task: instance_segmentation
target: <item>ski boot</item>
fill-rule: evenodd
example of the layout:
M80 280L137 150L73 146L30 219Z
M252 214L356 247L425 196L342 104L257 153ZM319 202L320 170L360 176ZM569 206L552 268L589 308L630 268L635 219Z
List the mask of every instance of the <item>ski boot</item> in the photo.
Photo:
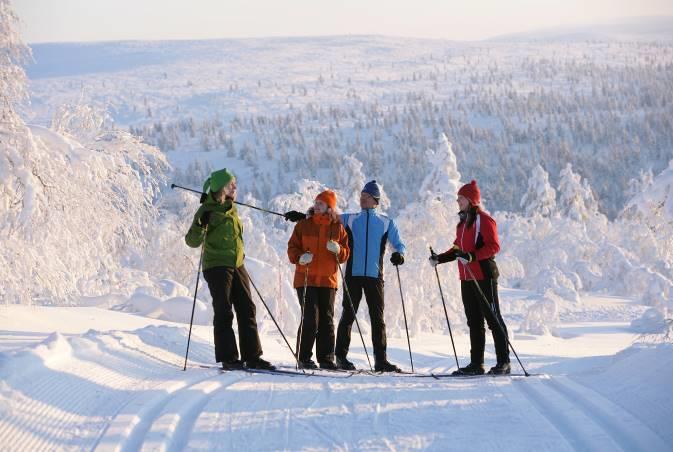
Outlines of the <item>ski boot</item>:
M346 359L346 357L341 357L337 356L336 359L336 366L338 369L347 370L354 370L356 369L353 363Z
M274 370L277 368L269 362L265 360L260 357L253 360L247 361L246 360L245 367L252 369L270 370Z
M466 375L464 376L484 375L485 371L483 364L478 364L470 363L469 365L464 367L460 368L452 373L452 375L457 376Z
M510 362L505 362L501 363L497 363L495 367L494 365L488 372L489 375L507 375L511 373L511 367Z
M243 361L236 359L231 359L233 360L223 361L221 363L221 368L224 370L239 370L243 369L244 365Z
M375 372L387 372L400 373L401 369L397 366L393 364L386 360L382 360L380 361L376 361L375 366Z
M316 363L312 360L311 359L307 359L305 360L299 360L298 365L299 369L316 369L317 367Z
M320 361L319 364L320 369L331 370L338 370L338 368L337 366L334 362L330 361Z

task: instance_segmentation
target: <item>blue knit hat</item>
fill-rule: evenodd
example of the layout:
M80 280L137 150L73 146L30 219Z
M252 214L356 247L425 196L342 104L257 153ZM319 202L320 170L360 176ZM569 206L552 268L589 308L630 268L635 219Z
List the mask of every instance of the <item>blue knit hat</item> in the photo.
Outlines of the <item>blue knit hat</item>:
M366 183L362 191L363 193L367 193L373 197L376 201L378 205L381 195L380 188L376 181L377 180L373 180L367 183Z

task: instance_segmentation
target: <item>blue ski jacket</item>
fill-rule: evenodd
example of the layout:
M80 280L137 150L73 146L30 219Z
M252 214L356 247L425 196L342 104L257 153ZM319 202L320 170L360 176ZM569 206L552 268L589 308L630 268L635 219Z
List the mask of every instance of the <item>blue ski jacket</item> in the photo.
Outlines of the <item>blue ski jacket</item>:
M398 229L394 221L386 216L377 212L373 209L363 209L358 213L345 213L341 215L341 220L348 234L351 253L347 263L346 274L352 276L363 276L383 279L383 260L388 239L394 249L401 254L405 253L406 248L399 235Z

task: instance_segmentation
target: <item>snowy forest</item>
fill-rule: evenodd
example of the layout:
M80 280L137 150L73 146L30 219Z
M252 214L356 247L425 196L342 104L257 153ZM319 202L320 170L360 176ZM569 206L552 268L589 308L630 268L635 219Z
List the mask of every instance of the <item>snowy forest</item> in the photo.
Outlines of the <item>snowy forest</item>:
M456 192L460 184L477 179L487 209L496 217L501 233L501 285L543 295L533 306L510 304L502 309L520 322L521 331L552 335L559 319L573 315L585 291L633 297L650 307L634 326L647 331L665 329L673 292L673 43L656 41L545 40L460 43L373 37L146 43L42 44L30 49L19 40L14 14L3 8L2 53L2 151L0 155L2 239L0 296L7 303L99 305L170 319L184 315L182 308L194 289L198 255L182 239L198 205L198 195L169 189L172 182L198 189L211 171L225 165L238 176L242 201L276 211L305 210L319 191L328 187L338 191L340 211L358 210L357 195L367 180L378 179L385 191L381 209L396 219L409 250L403 270L412 333L445 329L432 269L427 265L428 247L448 249L457 219ZM242 207L248 264L285 328L295 327L299 310L290 283L293 269L287 261L286 246L293 224ZM443 269L452 321L464 327L455 268ZM401 334L399 294L390 289L386 315L394 334ZM199 295L197 322L209 324L209 294L204 289ZM61 73L47 63L66 58ZM88 60L96 53L106 65Z

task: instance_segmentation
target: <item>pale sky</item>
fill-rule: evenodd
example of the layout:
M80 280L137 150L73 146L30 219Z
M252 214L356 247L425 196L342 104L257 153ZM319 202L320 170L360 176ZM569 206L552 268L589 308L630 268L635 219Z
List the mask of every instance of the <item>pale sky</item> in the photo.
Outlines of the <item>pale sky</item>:
M251 37L375 34L395 36L473 40L486 38L501 34L561 26L610 22L624 17L673 15L673 0L350 0L43 0L13 0L12 5L22 21L21 29L23 39L26 43L79 41L197 39Z

